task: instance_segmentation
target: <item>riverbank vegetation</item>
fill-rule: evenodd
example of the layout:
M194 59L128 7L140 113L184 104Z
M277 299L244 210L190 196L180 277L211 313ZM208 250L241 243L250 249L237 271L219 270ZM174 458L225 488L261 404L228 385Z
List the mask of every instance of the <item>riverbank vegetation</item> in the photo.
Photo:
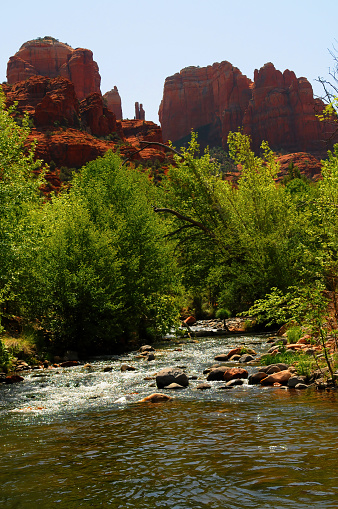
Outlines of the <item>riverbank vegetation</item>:
M39 192L43 178L42 161L34 161L34 147L27 148L25 144L29 130L27 118L19 128L4 106L4 97L0 96L0 237L2 255L0 261L0 312L3 331L14 321L30 331L39 350L47 354L62 354L66 350L77 350L80 354L116 352L137 346L140 339L152 340L178 324L182 309L199 317L245 314L250 316L251 323L276 327L286 322L306 326L311 336L322 345L329 365L331 361L326 348L328 334L336 335L338 312L337 304L338 272L338 145L323 163L322 180L316 183L298 178L295 172L282 183L276 184L278 166L274 154L264 142L259 157L252 152L249 138L240 132L229 134L229 157L241 172L236 185L225 179L223 168L207 152L200 158L197 136L193 133L189 148L182 151L159 184L148 173L123 164L118 155L110 152L85 166L59 195L47 199ZM0 349L0 365L9 364L4 334Z

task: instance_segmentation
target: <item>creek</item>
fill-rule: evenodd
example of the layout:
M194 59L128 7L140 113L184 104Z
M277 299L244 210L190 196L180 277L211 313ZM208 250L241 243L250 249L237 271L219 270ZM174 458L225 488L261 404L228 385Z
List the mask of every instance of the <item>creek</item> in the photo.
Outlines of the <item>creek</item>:
M221 337L199 338L196 343L183 340L181 344L171 341L156 346L155 361L148 362L138 357L136 352L104 360L90 360L91 367L80 366L26 372L24 382L12 385L0 385L0 508L8 509L103 507L143 509L162 508L180 509L225 508L332 509L338 507L338 478L337 459L338 435L337 393L242 385L224 391L222 382L210 382L211 388L204 391L196 390L196 386L205 380L204 369L215 363L214 356L244 343L259 352L269 349L265 336L238 335ZM182 366L191 379L188 388L178 391L158 390L155 385L154 374L164 367ZM137 402L153 392L163 392L173 397L172 401L154 404ZM120 372L121 363L133 364L137 371ZM249 373L256 369L252 366L245 366ZM106 366L113 367L110 372L103 371Z

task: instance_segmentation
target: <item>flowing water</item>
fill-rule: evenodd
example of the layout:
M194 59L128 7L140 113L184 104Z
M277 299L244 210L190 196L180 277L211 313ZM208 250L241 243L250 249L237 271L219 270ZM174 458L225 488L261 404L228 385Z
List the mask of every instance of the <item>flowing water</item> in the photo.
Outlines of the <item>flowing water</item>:
M92 368L78 367L29 372L21 384L0 386L0 507L6 509L103 507L143 509L162 508L180 509L221 508L317 509L338 508L338 480L337 457L338 435L337 396L334 392L299 391L243 385L224 391L222 382L211 382L212 388L205 391L196 390L196 386L205 380L204 369L214 363L214 356L244 342L258 351L268 348L264 337L233 337L201 339L196 343L184 343L180 346L169 343L157 353L155 361L147 362L133 354L109 360L91 362ZM188 375L194 378L187 389L177 392L161 390L174 397L173 401L157 404L137 403L142 397L158 391L153 385L155 371L168 366L184 366ZM134 365L138 370L121 373L120 367L123 362ZM102 371L108 365L114 369L109 372Z

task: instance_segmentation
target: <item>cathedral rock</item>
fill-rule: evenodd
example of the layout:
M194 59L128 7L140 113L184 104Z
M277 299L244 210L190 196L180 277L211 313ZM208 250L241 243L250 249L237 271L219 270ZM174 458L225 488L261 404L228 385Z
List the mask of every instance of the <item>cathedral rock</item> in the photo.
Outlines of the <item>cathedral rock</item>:
M308 152L320 155L325 154L328 147L326 143L331 131L330 125L319 121L316 115L323 110L324 104L320 99L314 99L311 85L306 78L297 78L294 72L287 70L281 73L270 63L255 71L253 82L227 61L204 67L188 67L165 80L163 97L159 110L159 115L164 140L169 140L177 144L189 138L192 129L198 132L201 145L220 146L226 147L228 133L243 128L244 133L251 135L254 150L258 153L261 141L266 140L272 149L293 152Z

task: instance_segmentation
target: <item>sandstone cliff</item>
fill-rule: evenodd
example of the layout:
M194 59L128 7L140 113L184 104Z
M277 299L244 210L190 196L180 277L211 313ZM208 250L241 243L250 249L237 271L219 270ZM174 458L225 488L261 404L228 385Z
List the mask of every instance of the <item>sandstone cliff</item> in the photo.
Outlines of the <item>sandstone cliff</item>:
M5 93L7 107L17 102L17 109L19 113L28 112L33 119L36 126L54 126L57 124L72 127L80 125L79 108L79 102L75 93L74 86L69 80L61 77L51 79L43 76L35 76L35 75L26 80L15 83L13 86L3 85L3 89Z
M48 186L43 190L46 192L57 189L60 185L59 172L60 168L79 168L88 162L102 155L108 150L119 150L122 158L127 158L133 161L147 161L164 160L166 156L165 149L152 145L143 150L142 141L153 141L162 142L161 128L154 123L141 120L117 121L114 113L107 108L100 93L92 93L80 102L76 96L73 83L67 79L59 76L51 79L47 77L34 75L24 81L18 82L13 85L3 84L2 88L5 94L7 108L17 102L17 117L23 116L24 112L28 112L34 126L28 141L37 140L35 156L52 165L52 171L47 174Z
M111 90L107 92L103 95L104 100L106 104L107 108L115 114L117 120L121 120L123 118L122 113L122 109L121 98L118 91L117 87L115 85L114 89Z
M324 106L320 100L314 99L311 84L304 78L297 78L293 72L286 70L283 74L270 63L255 72L253 83L227 61L203 68L189 67L165 80L163 98L159 110L159 114L164 140L170 140L178 143L190 135L191 128L198 131L201 145L222 145L226 147L228 133L241 127L252 137L254 150L258 152L262 140L268 141L271 147L276 150L282 149L292 152L306 151L324 156L328 147L325 142L328 138L332 128L325 123L319 122L316 114L321 112Z
M52 78L59 76L67 78L74 83L75 93L80 101L92 93L100 93L100 82L101 80L97 63L93 59L93 55L91 51L87 49L79 48L73 49L69 45L62 43L51 37L44 37L24 43L16 54L10 58L7 67L7 80L10 85L36 75L40 75Z
M164 140L176 141L190 134L192 129L202 131L200 135L213 145L222 145L222 131L231 130L236 130L241 124L244 113L251 96L251 81L227 61L203 68L195 67L188 67L165 80L163 99L160 106L159 115Z
M245 113L242 124L244 128L244 132L251 135L254 149L258 151L262 140L267 140L273 149L284 149L291 152L305 151L310 152L319 152L325 148L323 141L323 123L319 122L315 114L321 112L324 106L320 101L314 99L311 84L304 78L297 79L293 71L286 70L283 74L274 67L272 63L267 63L259 70L255 71L252 95Z

